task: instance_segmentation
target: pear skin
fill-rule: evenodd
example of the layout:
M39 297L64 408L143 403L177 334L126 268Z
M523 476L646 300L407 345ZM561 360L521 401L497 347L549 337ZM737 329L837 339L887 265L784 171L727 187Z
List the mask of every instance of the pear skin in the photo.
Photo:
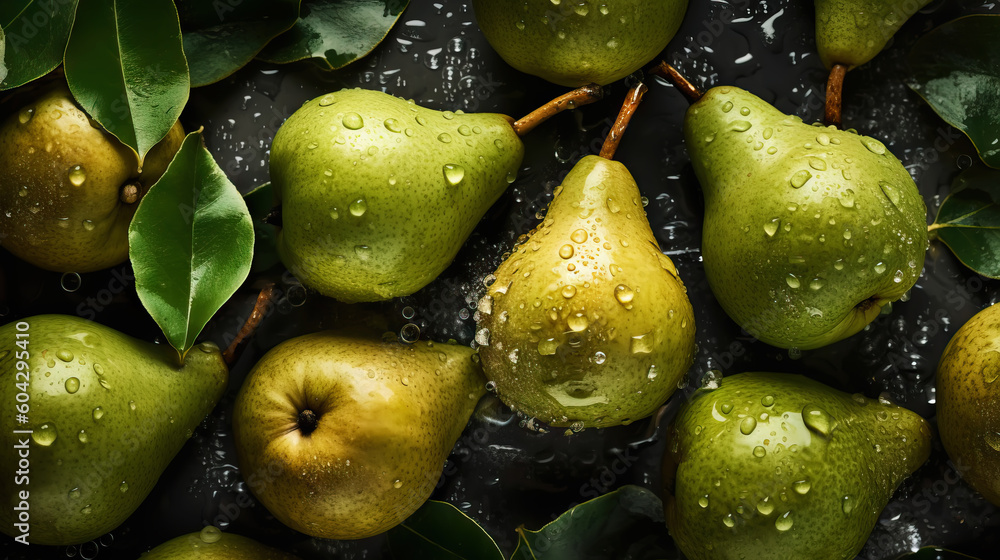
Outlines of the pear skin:
M827 68L839 63L850 69L864 64L879 54L900 27L913 15L931 0L815 0L816 44L822 61Z
M275 136L270 157L270 172L275 193L282 207L282 227L277 240L279 254L287 267L308 287L345 302L380 301L411 294L437 277L449 265L482 216L515 178L525 150L508 117L497 114L464 114L431 110L380 92L355 89L324 95L305 104L286 121Z
M249 538L229 533L225 533L212 526L207 526L202 531L180 536L163 543L141 556L141 560L298 560L297 556L261 544Z
M247 484L278 521L310 536L332 539L360 539L381 533L402 522L428 499L439 480L446 459L464 429L477 402L485 392L485 382L470 348L422 341L409 346L358 335L323 332L290 339L271 350L255 365L237 398L234 413L234 434L242 471L257 480Z
M212 343L199 344L188 353L184 367L177 367L177 353L170 347L137 340L104 326L73 316L41 315L0 326L0 396L12 412L0 416L4 447L12 450L25 443L31 470L24 485L13 476L0 478L0 497L4 503L0 518L3 533L16 537L14 525L21 491L29 491L31 544L68 545L90 541L116 528L143 502L168 464L222 395L229 374L218 348ZM0 467L11 474L18 470L18 454L5 452L0 459ZM16 403L27 402L27 423L19 423L13 413ZM27 401L17 395L25 391Z
M136 153L94 122L76 105L68 88L62 83L10 115L0 127L0 213L0 245L18 257L38 267L59 272L88 272L108 268L126 260L128 256L128 227L142 196L161 176L183 141L184 131L178 122L147 155L141 172Z
M719 389L699 391L681 410L669 430L664 462L665 513L668 527L680 549L689 560L786 559L852 559L862 549L879 516L900 483L928 459L931 443L929 424L910 410L855 394L851 396L799 375L751 372L723 378Z
M688 5L687 0L622 0L599 2L555 2L548 0L473 0L473 6L479 27L491 45L506 62L518 70L563 86L576 87L591 83L605 85L628 76L661 53L679 29Z
M974 488L995 505L1000 506L1000 381L1000 307L993 305L981 311L958 330L947 346L938 364L936 384L938 426L942 442L960 474Z
M716 87L688 109L683 128L693 167L702 187L706 204L702 248L706 275L714 295L732 319L753 336L781 348L811 349L830 344L858 332L879 315L883 306L902 297L914 285L921 272L927 245L926 206L909 173L879 140L832 128L806 125L797 117L787 116L754 95L736 87Z
M695 330L693 311L684 286L671 260L660 251L645 215L637 185L623 164L589 155L578 162L557 190L545 219L499 268L479 307L477 339L484 370L505 403L552 426L604 427L624 424L652 414L672 394L694 360Z

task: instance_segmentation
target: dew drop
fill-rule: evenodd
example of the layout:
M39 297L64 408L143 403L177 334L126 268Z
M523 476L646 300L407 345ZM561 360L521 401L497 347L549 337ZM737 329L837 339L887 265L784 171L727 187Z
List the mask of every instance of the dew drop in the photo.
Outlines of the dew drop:
M32 439L38 444L46 447L52 445L57 438L58 434L55 425L50 423L44 423L32 431Z
M793 524L793 521L791 517L791 513L790 511L778 517L775 521L775 526L778 531L785 532L791 529Z
M583 243L587 241L588 235L586 231L582 229L576 229L571 235L571 241L578 243Z
M388 131L392 132L397 133L401 132L403 128L399 122L399 121L393 118L390 118L385 120L383 124Z
M792 187L797 189L802 187L811 179L812 175L810 171L806 170L800 170L793 175L790 180L790 183Z
M804 422L809 429L825 437L829 437L839 424L829 413L813 405L806 405L803 409L801 413Z
M356 217L362 217L366 213L367 209L367 205L366 201L362 198L358 198L349 205L349 210L352 215Z
M581 312L573 313L568 319L567 324L572 332L582 332L589 326L589 322L585 314Z
M606 360L606 353L598 351L594 355L593 360L595 364L600 365L604 364Z
M364 126L364 122L362 117L357 113L352 112L345 115L342 120L342 123L345 128L352 130L358 130Z
M722 111L726 113L730 112L733 108L733 104L731 101L727 101L722 107Z
M551 355L555 355L557 350L559 346L559 342L554 338L550 338L546 339L543 339L539 341L537 348L539 354L544 356Z
M746 416L740 423L740 432L744 435L748 436L753 433L757 426L757 420L751 416Z
M811 488L811 484L805 480L801 480L793 483L793 488L795 492L801 495L807 494Z
M573 246L569 244L566 244L561 247L559 251L559 256L564 259L568 259L572 257L575 253Z
M34 112L34 108L25 108L20 111L18 115L18 119L21 124L26 124L32 119Z
M704 495L698 499L698 503L701 508L707 508L709 505L709 497L706 493L706 495Z
M862 142L867 149L873 153L877 155L883 155L886 153L886 149L884 145L880 142L874 139L866 137L862 137Z
M634 298L634 291L629 287L623 284L618 284L614 291L615 299L622 305L626 307L626 309L631 309Z
M368 261L371 257L371 248L366 245L357 245L354 249L355 253L359 260L364 261Z
M56 352L56 357L64 362L70 362L74 359L74 355L71 351L65 350L60 350Z
M80 382L78 378L74 377L69 377L65 382L65 389L67 393L74 394L79 390L80 386Z
M94 420L97 421L101 420L104 416L105 413L102 407L98 406L93 409L92 414Z
M785 278L786 284L792 289L797 289L800 287L801 283L798 277L791 273L789 273Z
M750 122L743 120L739 120L731 122L731 129L738 132L745 132L749 130L752 126Z
M850 495L845 495L842 500L842 510L844 514L849 515L854 509L856 505L856 498Z
M766 456L766 451L764 447L762 446L755 446L752 452L753 456L757 458L762 458Z
M68 172L68 177L71 184L76 187L82 186L86 180L87 177L84 168L80 165L73 165Z
M773 237L776 233L780 225L780 218L772 218L769 222L765 223L763 227L764 231L768 237Z
M443 168L444 177L446 181L450 186L455 187L459 185L464 180L466 172L465 168L463 166L455 164L446 164Z
M756 508L759 513L766 516L771 514L774 509L774 504L770 501L770 497L765 497L757 503Z
M650 354L653 350L653 337L652 333L645 333L647 334L632 337L630 343L630 352L633 354Z
M815 170L820 171L825 171L827 168L827 164L825 160L818 158L812 157L814 158L809 158L808 162L810 167Z
M577 288L572 285L567 285L562 288L561 293L564 298L569 299L573 298L577 292Z
M898 206L900 202L901 197L899 191L893 186L887 182L883 181L879 181L879 186L884 194L889 200L893 205Z

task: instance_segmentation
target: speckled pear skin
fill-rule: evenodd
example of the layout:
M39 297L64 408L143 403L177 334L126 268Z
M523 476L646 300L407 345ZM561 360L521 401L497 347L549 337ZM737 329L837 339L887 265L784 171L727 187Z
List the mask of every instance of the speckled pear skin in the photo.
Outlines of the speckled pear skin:
M591 83L605 85L628 76L656 57L664 49L680 27L688 4L687 0L562 0L473 0L473 6L479 27L491 45L506 62L518 70L563 86L576 87Z
M109 133L90 124L88 117L75 103L65 84L49 90L8 117L0 128L0 245L18 257L38 267L59 272L89 272L114 266L126 260L128 255L128 226L138 205L121 202L121 189L127 182L137 183L140 197L159 179L183 141L184 132L179 122L147 155L141 172L134 152Z
M499 268L479 307L477 339L484 370L505 403L552 426L603 427L625 424L652 414L674 392L692 363L695 343L695 325L692 307L674 264L660 250L645 215L637 185L623 164L589 155L577 163L558 188L544 220Z
M309 536L332 539L360 539L379 534L401 523L429 498L441 475L444 463L485 390L485 381L469 347L423 341L408 345L358 335L323 332L290 339L271 350L256 364L239 393L234 412L234 434L242 471L257 478L247 484L278 521ZM299 418L308 409L319 419L312 433L303 430Z
M209 342L197 346L188 353L184 367L177 367L177 352L170 347L137 340L102 325L73 316L41 315L23 319L29 326L28 331L18 331L15 322L0 327L0 397L9 412L0 416L1 441L7 450L28 438L30 458L30 486L14 485L17 458L13 452L0 455L0 467L12 475L0 478L1 513L0 530L13 537L14 507L20 501L16 492L30 490L30 543L48 545L70 545L90 541L116 528L142 503L172 459L222 395L229 374L218 348ZM18 332L27 332L30 373L28 424L16 423L14 411L18 389L15 385L19 347L15 346ZM12 433L20 429L35 430L31 435Z
M994 504L1000 506L1000 380L1000 307L993 305L981 311L960 328L946 347L937 368L937 423L942 442L957 470L964 480Z
M210 526L201 532L196 532L180 536L163 543L141 556L141 560L298 560L297 556L263 545L252 539L239 535L219 532Z
M840 64L847 66L849 70L866 63L879 54L900 27L913 15L931 0L815 0L816 43L822 61L827 68Z
M713 560L809 558L819 560L852 559L862 549L878 517L899 484L929 458L931 442L929 424L910 410L855 394L851 396L799 375L753 372L722 378L720 389L699 391L681 410L669 430L663 468L666 521L674 540L689 560Z
M513 129L511 118L497 114L460 114L431 110L381 92L355 89L336 92L307 102L288 119L275 135L270 158L270 175L282 212L283 226L277 238L278 251L285 265L307 286L344 302L370 302L408 295L425 286L447 268L480 219L516 177L525 149Z
M810 349L828 345L858 332L879 315L883 306L902 297L913 286L921 273L927 244L926 206L907 170L878 140L835 128L806 125L797 117L787 116L754 95L735 87L716 87L688 109L684 123L685 142L704 194L706 205L702 247L706 275L714 295L732 319L753 336L780 348Z

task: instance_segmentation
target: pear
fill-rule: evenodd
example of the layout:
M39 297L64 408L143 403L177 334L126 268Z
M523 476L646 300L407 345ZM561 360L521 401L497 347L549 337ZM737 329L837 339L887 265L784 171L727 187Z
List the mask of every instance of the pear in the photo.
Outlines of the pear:
M684 135L694 169L703 189L706 204L702 248L706 275L713 293L731 318L752 335L777 347L807 349L827 345L856 333L878 316L884 306L902 297L913 286L921 272L927 241L926 206L907 170L878 140L835 128L806 125L797 117L787 116L754 95L736 87L716 87L689 108L684 121Z
M1000 376L1000 306L993 305L981 311L958 330L947 346L938 364L936 384L937 390L937 420L942 443L963 479L995 505L1000 506L1000 384L997 380Z
M717 390L701 390L683 407L669 430L663 468L666 521L674 540L689 560L783 559L794 558L829 559L853 558L863 547L879 515L898 485L928 459L931 444L928 423L911 411L857 394L851 396L799 375L754 372L725 377Z
M449 265L482 216L515 178L525 151L509 117L497 114L466 114L434 111L378 91L346 90L312 99L295 112L276 133L270 157L271 178L282 213L282 228L277 237L278 252L284 263L306 286L345 302L379 301L411 294L432 281Z
M117 527L140 505L176 453L221 396L229 373L217 346L205 342L188 353L184 367L177 367L177 353L170 347L137 340L102 325L71 316L41 315L0 326L0 374L3 378L0 399L13 409L0 417L3 447L17 451L2 454L0 468L12 475L0 478L0 496L4 505L0 514L0 530L11 536L24 536L19 523L29 523L31 544L68 545L87 542ZM23 477L12 474L23 469Z
M564 86L576 87L588 83L609 84L632 74L664 50L681 25L688 4L687 0L604 0L576 0L561 2L546 0L473 0L473 6L479 27L491 45L506 62L518 70Z
M141 556L141 560L298 560L297 556L263 545L249 538L238 535L222 532L214 526L207 526L199 532L180 536L163 543Z
M329 331L292 338L271 349L254 367L238 395L234 412L234 433L240 464L252 491L278 520L301 533L328 539L360 539L381 533L402 522L428 499L439 480L445 461L486 389L471 348L427 342L405 345L359 334L340 334Z
M149 151L140 170L136 154L85 114L75 102L66 84L58 84L10 115L0 126L0 213L0 245L18 257L38 267L59 272L88 272L107 268L125 261L128 256L128 226L142 196L161 176L183 141L184 131L177 122L164 139Z
M866 63L876 56L904 23L931 0L815 0L816 43L822 61L828 69L838 64L846 66L848 70Z
M557 189L544 220L499 268L480 305L477 339L484 370L500 398L511 407L554 426L599 427L623 424L650 415L671 395L693 361L695 334L694 313L674 264L660 251L645 215L637 185L623 164L597 156L587 156L578 162Z

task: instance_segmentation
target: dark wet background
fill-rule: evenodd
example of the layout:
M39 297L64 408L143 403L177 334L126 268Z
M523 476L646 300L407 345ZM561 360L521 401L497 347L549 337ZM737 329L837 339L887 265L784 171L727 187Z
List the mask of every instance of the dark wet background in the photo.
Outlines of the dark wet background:
M383 558L383 538L358 542L317 541L285 528L252 498L236 463L230 424L233 397L251 366L269 347L298 334L382 315L391 331L415 323L423 339L473 341L476 302L484 290L482 284L520 234L530 231L551 198L552 190L582 155L598 152L627 88L621 83L611 86L606 100L554 119L526 138L527 154L519 178L483 220L454 263L440 278L416 295L379 305L345 306L306 292L280 270L257 271L210 325L204 335L225 347L240 327L262 283L276 281L281 299L232 371L229 392L172 464L141 508L113 533L81 546L25 549L4 537L0 552L6 558L134 558L159 542L210 524L313 558ZM618 152L649 201L648 216L662 249L674 260L688 289L697 317L699 351L686 388L671 400L666 419L709 369L728 375L755 369L802 373L845 391L887 396L932 420L934 415L934 369L946 342L976 311L1000 299L996 283L966 271L942 245L932 243L922 276L907 302L896 304L865 331L845 341L797 356L752 340L724 315L707 288L699 250L703 208L701 195L682 142L681 121L688 102L671 86L650 78L650 89ZM276 129L304 100L345 87L377 88L437 109L501 112L518 117L565 90L508 68L477 30L469 2L415 0L375 53L342 71L327 73L302 64L280 67L253 63L222 83L195 90L182 120L189 131L203 125L209 147L232 181L244 192L268 180L267 151ZM564 436L561 429L541 434L522 427L524 419L486 401L454 450L434 498L452 502L485 527L508 555L516 545L516 526L538 528L572 505L624 484L639 484L658 491L663 428L646 419L628 426ZM815 52L812 2L803 1L694 0L681 29L663 56L700 87L735 84L808 121L820 120L826 73ZM914 16L878 58L847 76L844 125L882 140L916 178L932 219L959 170L980 162L971 143L950 129L905 85L907 52L917 37L962 14L1000 12L996 2L935 1ZM991 559L1000 547L998 511L960 480L936 439L932 459L902 486L884 512L860 558L887 559L924 545L940 545ZM128 265L83 276L78 290L66 292L60 275L37 270L4 253L0 255L0 322L46 312L78 313L143 339L162 336L136 299Z

